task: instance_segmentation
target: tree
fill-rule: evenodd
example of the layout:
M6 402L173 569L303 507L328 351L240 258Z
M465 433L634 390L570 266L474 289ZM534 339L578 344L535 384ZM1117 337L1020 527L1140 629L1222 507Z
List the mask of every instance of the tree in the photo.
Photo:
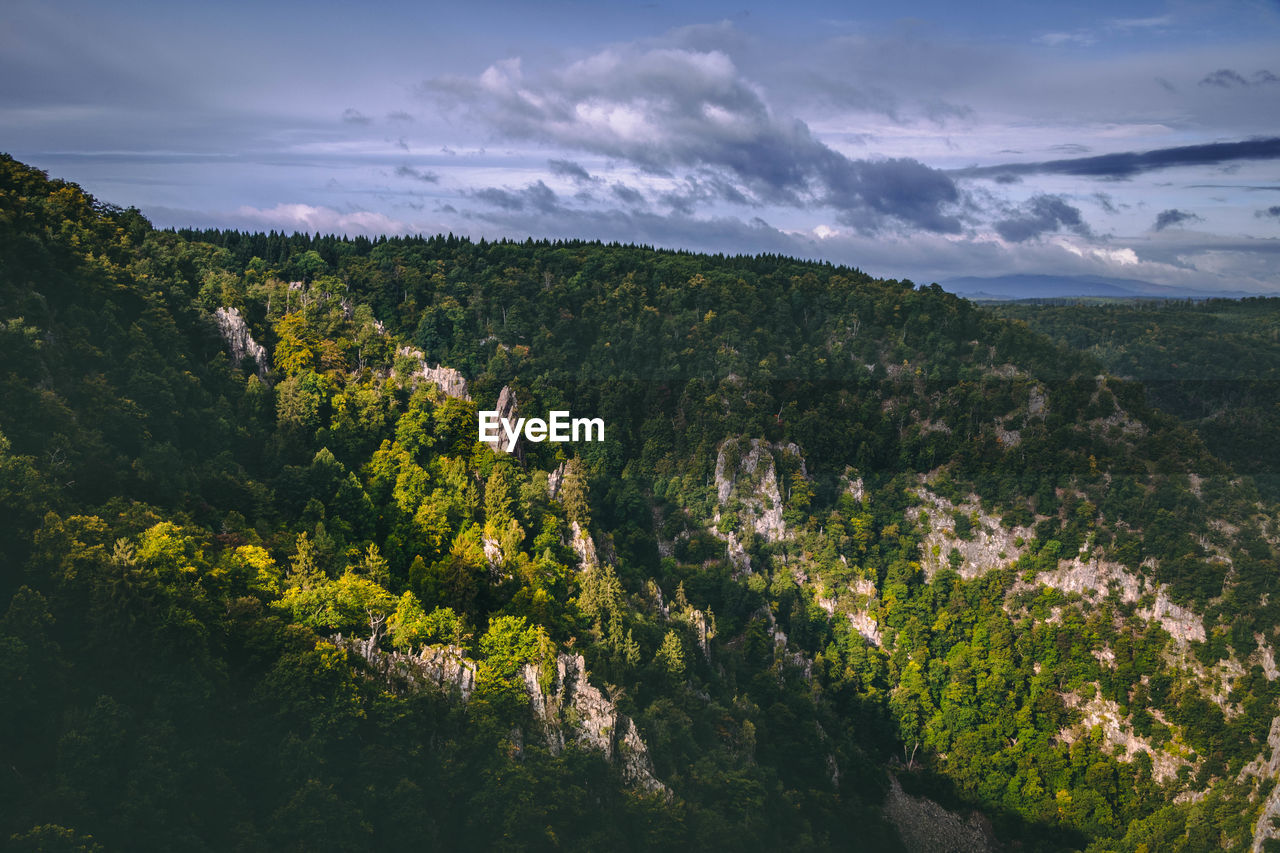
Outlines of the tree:
M672 682L678 683L683 680L686 668L684 651L680 636L675 630L668 630L655 655L654 662L660 669L664 671Z
M469 638L464 621L449 608L438 608L427 614L412 592L406 591L400 598L393 613L387 623L393 646L403 652L412 653L413 649L432 644L461 645Z
M397 606L397 601L379 585L348 570L337 579L306 587L294 586L287 589L279 604L298 622L322 632L335 631L350 634L360 632L366 628L375 639L380 636L384 625Z

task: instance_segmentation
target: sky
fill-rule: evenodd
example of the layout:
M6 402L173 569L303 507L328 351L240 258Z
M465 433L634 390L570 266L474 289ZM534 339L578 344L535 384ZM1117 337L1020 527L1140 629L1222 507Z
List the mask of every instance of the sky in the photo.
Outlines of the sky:
M717 2L349 3L5 0L0 22L0 151L80 185L106 202L139 208L157 225L358 234L448 233L479 237L597 239L724 253L779 253L852 265L878 276L926 282L1010 274L1101 275L1204 290L1280 293L1280 1L1198 2L831 2L800 0L762 5Z

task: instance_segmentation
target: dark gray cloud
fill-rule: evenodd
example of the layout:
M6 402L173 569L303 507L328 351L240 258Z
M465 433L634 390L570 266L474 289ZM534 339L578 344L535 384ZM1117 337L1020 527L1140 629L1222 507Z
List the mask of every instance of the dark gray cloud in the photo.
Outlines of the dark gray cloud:
M759 206L759 202L743 193L739 187L710 170L703 170L698 173L685 176L681 185L677 188L661 193L658 197L659 202L682 214L692 215L698 206L705 203L721 201L740 206Z
M394 111L387 114L387 119L393 122L410 123L414 121L414 117L406 111Z
M341 118L344 123L358 125L367 125L371 123L372 119L365 115L355 108L347 108L342 114Z
M1042 174L1058 174L1109 179L1124 179L1148 172L1172 167L1214 165L1245 160L1280 160L1280 136L1232 142L1227 142L1175 147L1142 152L1123 152L1090 157L967 168L953 171L952 175L965 178L992 178L998 180L1002 177Z
M934 232L957 233L961 224L954 211L962 196L949 176L912 159L865 160L848 158L815 138L805 123L775 116L756 86L743 79L729 57L717 51L621 48L608 50L561 70L528 78L516 60L492 66L477 78L442 77L427 84L424 91L447 97L511 139L528 139L623 159L653 174L672 174L687 169L715 172L743 197L786 206L826 205L834 208L840 221L863 230L877 230L892 221Z
M427 183L439 183L439 175L433 172L426 170L419 170L407 165L401 165L396 168L395 174L400 177L406 177Z
M1223 68L1207 74L1199 83L1199 85L1223 88L1246 87L1253 85L1263 85L1280 82L1280 78L1270 71L1265 69L1257 71L1248 79L1238 72L1231 69Z
M1263 210L1256 211L1254 215L1258 218L1269 218L1280 219L1280 206L1273 205Z
M1197 221L1202 221L1202 217L1190 212L1177 209L1166 209L1158 214L1152 229L1156 231L1161 231L1167 228L1174 227Z
M556 193L540 180L516 190L508 188L485 188L469 193L472 197L488 204L506 211L521 212L528 210L544 214L564 212Z
M639 207L644 205L645 201L643 194L633 188L619 182L615 182L611 188L612 195L629 206Z
M586 168L575 162L563 159L552 159L548 161L548 166L553 174L569 178L575 181L583 183L593 182L593 178Z
M1064 228L1086 236L1091 232L1083 219L1079 209L1069 204L1060 196L1041 194L1033 197L1014 213L995 223L995 228L1002 238L1008 242L1021 243Z
M1093 198L1104 211L1110 214L1115 214L1119 212L1119 208L1116 205L1113 198L1108 193L1097 192L1092 195Z
M1198 84L1202 86L1214 86L1222 88L1230 88L1234 86L1248 86L1248 81L1236 71L1229 69L1220 69L1206 75Z

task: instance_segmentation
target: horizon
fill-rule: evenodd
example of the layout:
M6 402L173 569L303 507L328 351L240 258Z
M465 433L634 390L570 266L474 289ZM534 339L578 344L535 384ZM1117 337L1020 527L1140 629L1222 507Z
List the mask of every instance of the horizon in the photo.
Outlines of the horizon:
M451 233L473 239L595 240L726 255L776 254L849 266L879 277L925 281L1015 275L1104 276L1209 292L1280 292L1280 141L1272 119L1280 110L1280 6L1274 3L1128 3L1038 10L1007 3L972 12L926 1L887 13L821 2L775 7L552 4L535 10L504 2L459 9L398 3L358 20L336 4L316 3L300 15L283 6L180 7L141 0L104 7L78 2L42 4L18 0L0 34L0 110L6 129L0 148L113 204L138 207L157 227L401 236Z

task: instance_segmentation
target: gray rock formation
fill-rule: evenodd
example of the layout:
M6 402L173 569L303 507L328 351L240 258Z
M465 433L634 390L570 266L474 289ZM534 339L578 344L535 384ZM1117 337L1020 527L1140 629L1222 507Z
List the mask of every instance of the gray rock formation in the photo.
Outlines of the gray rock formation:
M620 764L623 778L632 786L650 793L667 792L666 786L655 777L647 748L630 718L619 713L613 702L588 681L583 656L562 654L557 655L554 673L548 690L542 688L538 666L526 665L523 671L526 689L534 716L552 753L557 755L566 745L566 735L581 746L604 753L606 759Z
M741 441L730 439L721 444L718 453L714 479L717 495L718 508L712 520L712 532L727 543L730 558L738 572L752 571L751 561L736 531L720 532L718 528L723 513L734 500L738 503L738 531L755 534L770 543L779 542L789 536L782 515L783 501L778 481L774 456L775 451L798 457L802 476L805 472L805 463L796 444L772 445L759 439L751 439L744 450Z
M233 363L240 365L246 360L253 360L258 375L265 375L270 369L266 349L252 338L246 322L237 308L218 307L213 314Z
M404 346L397 349L397 355L414 360L415 367L409 378L424 380L433 384L446 396L469 401L470 399L467 381L460 372L455 369L441 365L429 367L426 362L424 352L412 347Z
M1153 777L1159 784L1174 780L1182 766L1193 766L1185 757L1155 746L1147 739L1136 734L1130 717L1122 714L1116 702L1095 696L1087 701L1077 694L1068 692L1062 694L1065 706L1081 712L1081 722L1059 731L1059 738L1068 744L1074 742L1095 728L1101 728L1105 747L1117 761L1131 763L1141 751L1151 756Z
M599 566L599 561L595 545L589 534L583 530L577 521L571 522L572 538L571 544L580 561L580 568L584 570Z
M335 646L354 652L364 658L371 670L394 688L408 693L431 686L458 696L464 702L469 700L475 688L477 666L475 662L467 658L464 650L456 646L426 646L418 656L394 652L385 652L377 647L376 637L362 640L354 638L345 639L339 634L332 639Z
M556 659L548 691L543 690L538 666L526 665L522 672L534 722L552 753L557 755L568 742L603 753L608 761L619 764L624 779L634 788L650 793L669 793L667 787L655 777L647 747L630 718L618 712L616 705L589 681L583 656L560 653ZM370 672L396 690L403 692L437 688L467 703L475 691L478 665L458 646L428 646L417 656L380 650L376 636L368 639L344 638L340 633L332 638L334 646L356 653L367 662ZM523 748L523 734L517 732L512 740Z
M509 386L504 386L500 392L496 407L500 423L505 421L511 424L513 428L519 416L519 405L515 395ZM521 439L517 439L512 453L519 458L523 457ZM494 445L499 452L507 453L507 442L505 438Z
M961 561L958 572L963 579L970 580L1016 561L1022 553L1022 547L1016 544L1019 537L1028 542L1035 534L1030 528L1020 527L1010 530L1004 528L1001 517L985 514L975 496L964 503L957 505L922 486L915 491L923 502L922 507L910 507L906 513L908 519L918 523L923 511L928 513L929 526L922 545L922 567L930 581L939 570L949 566L949 554L953 548L960 552ZM969 539L960 539L956 534L953 512L977 517Z
M1237 779L1238 783L1244 783L1249 776L1254 776L1258 785L1277 778L1280 773L1280 715L1272 720L1267 742L1268 752L1259 755L1243 768ZM1251 849L1252 853L1261 853L1268 840L1280 838L1280 829L1273 825L1273 820L1280 818L1280 784L1274 786L1263 802L1255 825Z
M975 811L965 819L927 798L907 795L896 778L890 773L890 791L885 803L885 814L896 827L905 848L913 853L977 853L999 849L990 826L982 815Z
M547 487L548 489L548 496L553 500L557 499L560 488L568 469L568 462L561 462L556 468L548 473Z

